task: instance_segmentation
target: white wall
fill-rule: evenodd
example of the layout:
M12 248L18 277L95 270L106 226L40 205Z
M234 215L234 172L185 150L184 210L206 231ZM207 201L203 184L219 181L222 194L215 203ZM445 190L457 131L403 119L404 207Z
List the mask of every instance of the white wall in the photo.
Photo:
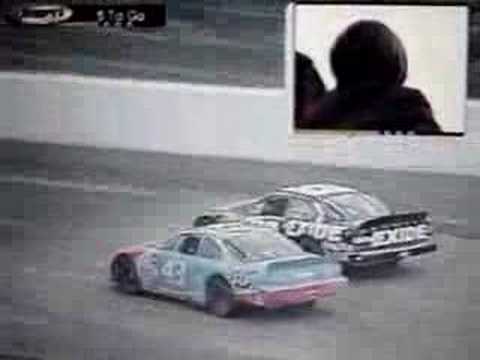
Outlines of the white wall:
M71 75L0 73L0 107L3 111L0 126L0 137L47 142L161 151L181 153L221 154L225 155L253 157L284 153L287 145L288 111L284 90L267 90L179 84L86 78Z
M291 95L285 90L264 90L162 83L132 82L121 80L103 80L61 75L0 73L0 104L1 112L0 137L45 142L121 148L274 160L301 160L321 164L461 173L480 175L480 104L470 102L467 109L466 136L460 138L450 137L382 136L372 134L354 135L331 133L315 133L289 134L290 125Z

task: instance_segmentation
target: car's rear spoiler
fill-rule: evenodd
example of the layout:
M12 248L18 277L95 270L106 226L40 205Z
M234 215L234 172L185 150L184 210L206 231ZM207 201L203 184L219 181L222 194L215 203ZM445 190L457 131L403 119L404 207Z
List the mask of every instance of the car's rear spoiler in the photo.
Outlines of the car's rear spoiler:
M407 213L395 214L383 216L365 221L358 225L358 229L372 228L386 226L393 224L397 225L403 225L405 226L418 224L427 221L428 214L425 210L421 212Z

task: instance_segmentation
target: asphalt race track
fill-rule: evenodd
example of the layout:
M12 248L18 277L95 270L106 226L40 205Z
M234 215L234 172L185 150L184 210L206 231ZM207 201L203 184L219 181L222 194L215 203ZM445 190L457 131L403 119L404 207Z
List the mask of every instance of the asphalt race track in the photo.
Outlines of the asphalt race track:
M317 359L413 359L458 360L477 359L480 352L480 266L480 225L478 218L480 199L480 178L475 177L322 167L305 164L273 164L160 154L150 154L1 142L0 147L0 316L0 359L164 359L169 360L214 359ZM382 197L396 209L421 208L431 211L436 227L440 252L421 261L409 261L394 270L363 271L352 277L350 286L340 291L338 296L317 304L313 310L243 311L235 319L219 319L184 304L163 298L127 296L117 292L108 281L108 255L121 246L165 237L171 231L188 225L195 214L205 207L262 193L280 185L326 181L354 186Z

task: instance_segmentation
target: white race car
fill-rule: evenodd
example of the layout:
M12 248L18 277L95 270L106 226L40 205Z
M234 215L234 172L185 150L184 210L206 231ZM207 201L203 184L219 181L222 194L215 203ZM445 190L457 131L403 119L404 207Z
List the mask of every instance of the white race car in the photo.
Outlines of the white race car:
M437 251L437 244L433 241L431 221L426 211L398 213L392 211L378 198L355 189L331 184L314 184L281 188L274 192L251 200L210 209L194 219L194 226L201 226L209 224L237 221L251 224L268 225L301 245L304 250L321 255L328 253L334 256L341 263L352 266L372 265L382 263L394 264L406 257L416 256Z

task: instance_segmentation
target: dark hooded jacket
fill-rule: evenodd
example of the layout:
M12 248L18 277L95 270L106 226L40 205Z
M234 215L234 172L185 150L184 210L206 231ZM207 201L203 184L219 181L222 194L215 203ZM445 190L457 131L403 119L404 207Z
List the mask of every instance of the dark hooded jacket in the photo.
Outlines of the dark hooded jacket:
M296 127L302 127L302 120L308 117L309 111L319 98L325 94L326 90L325 86L320 76L315 68L313 61L306 55L297 51L295 54L295 123Z
M337 39L330 53L330 63L337 82L336 88L328 92L316 102L314 108L302 124L303 128L322 129L367 130L423 134L435 134L442 131L435 120L433 112L428 100L420 90L403 86L407 76L408 66L406 52L399 38L385 25L376 21L359 21L349 26Z

